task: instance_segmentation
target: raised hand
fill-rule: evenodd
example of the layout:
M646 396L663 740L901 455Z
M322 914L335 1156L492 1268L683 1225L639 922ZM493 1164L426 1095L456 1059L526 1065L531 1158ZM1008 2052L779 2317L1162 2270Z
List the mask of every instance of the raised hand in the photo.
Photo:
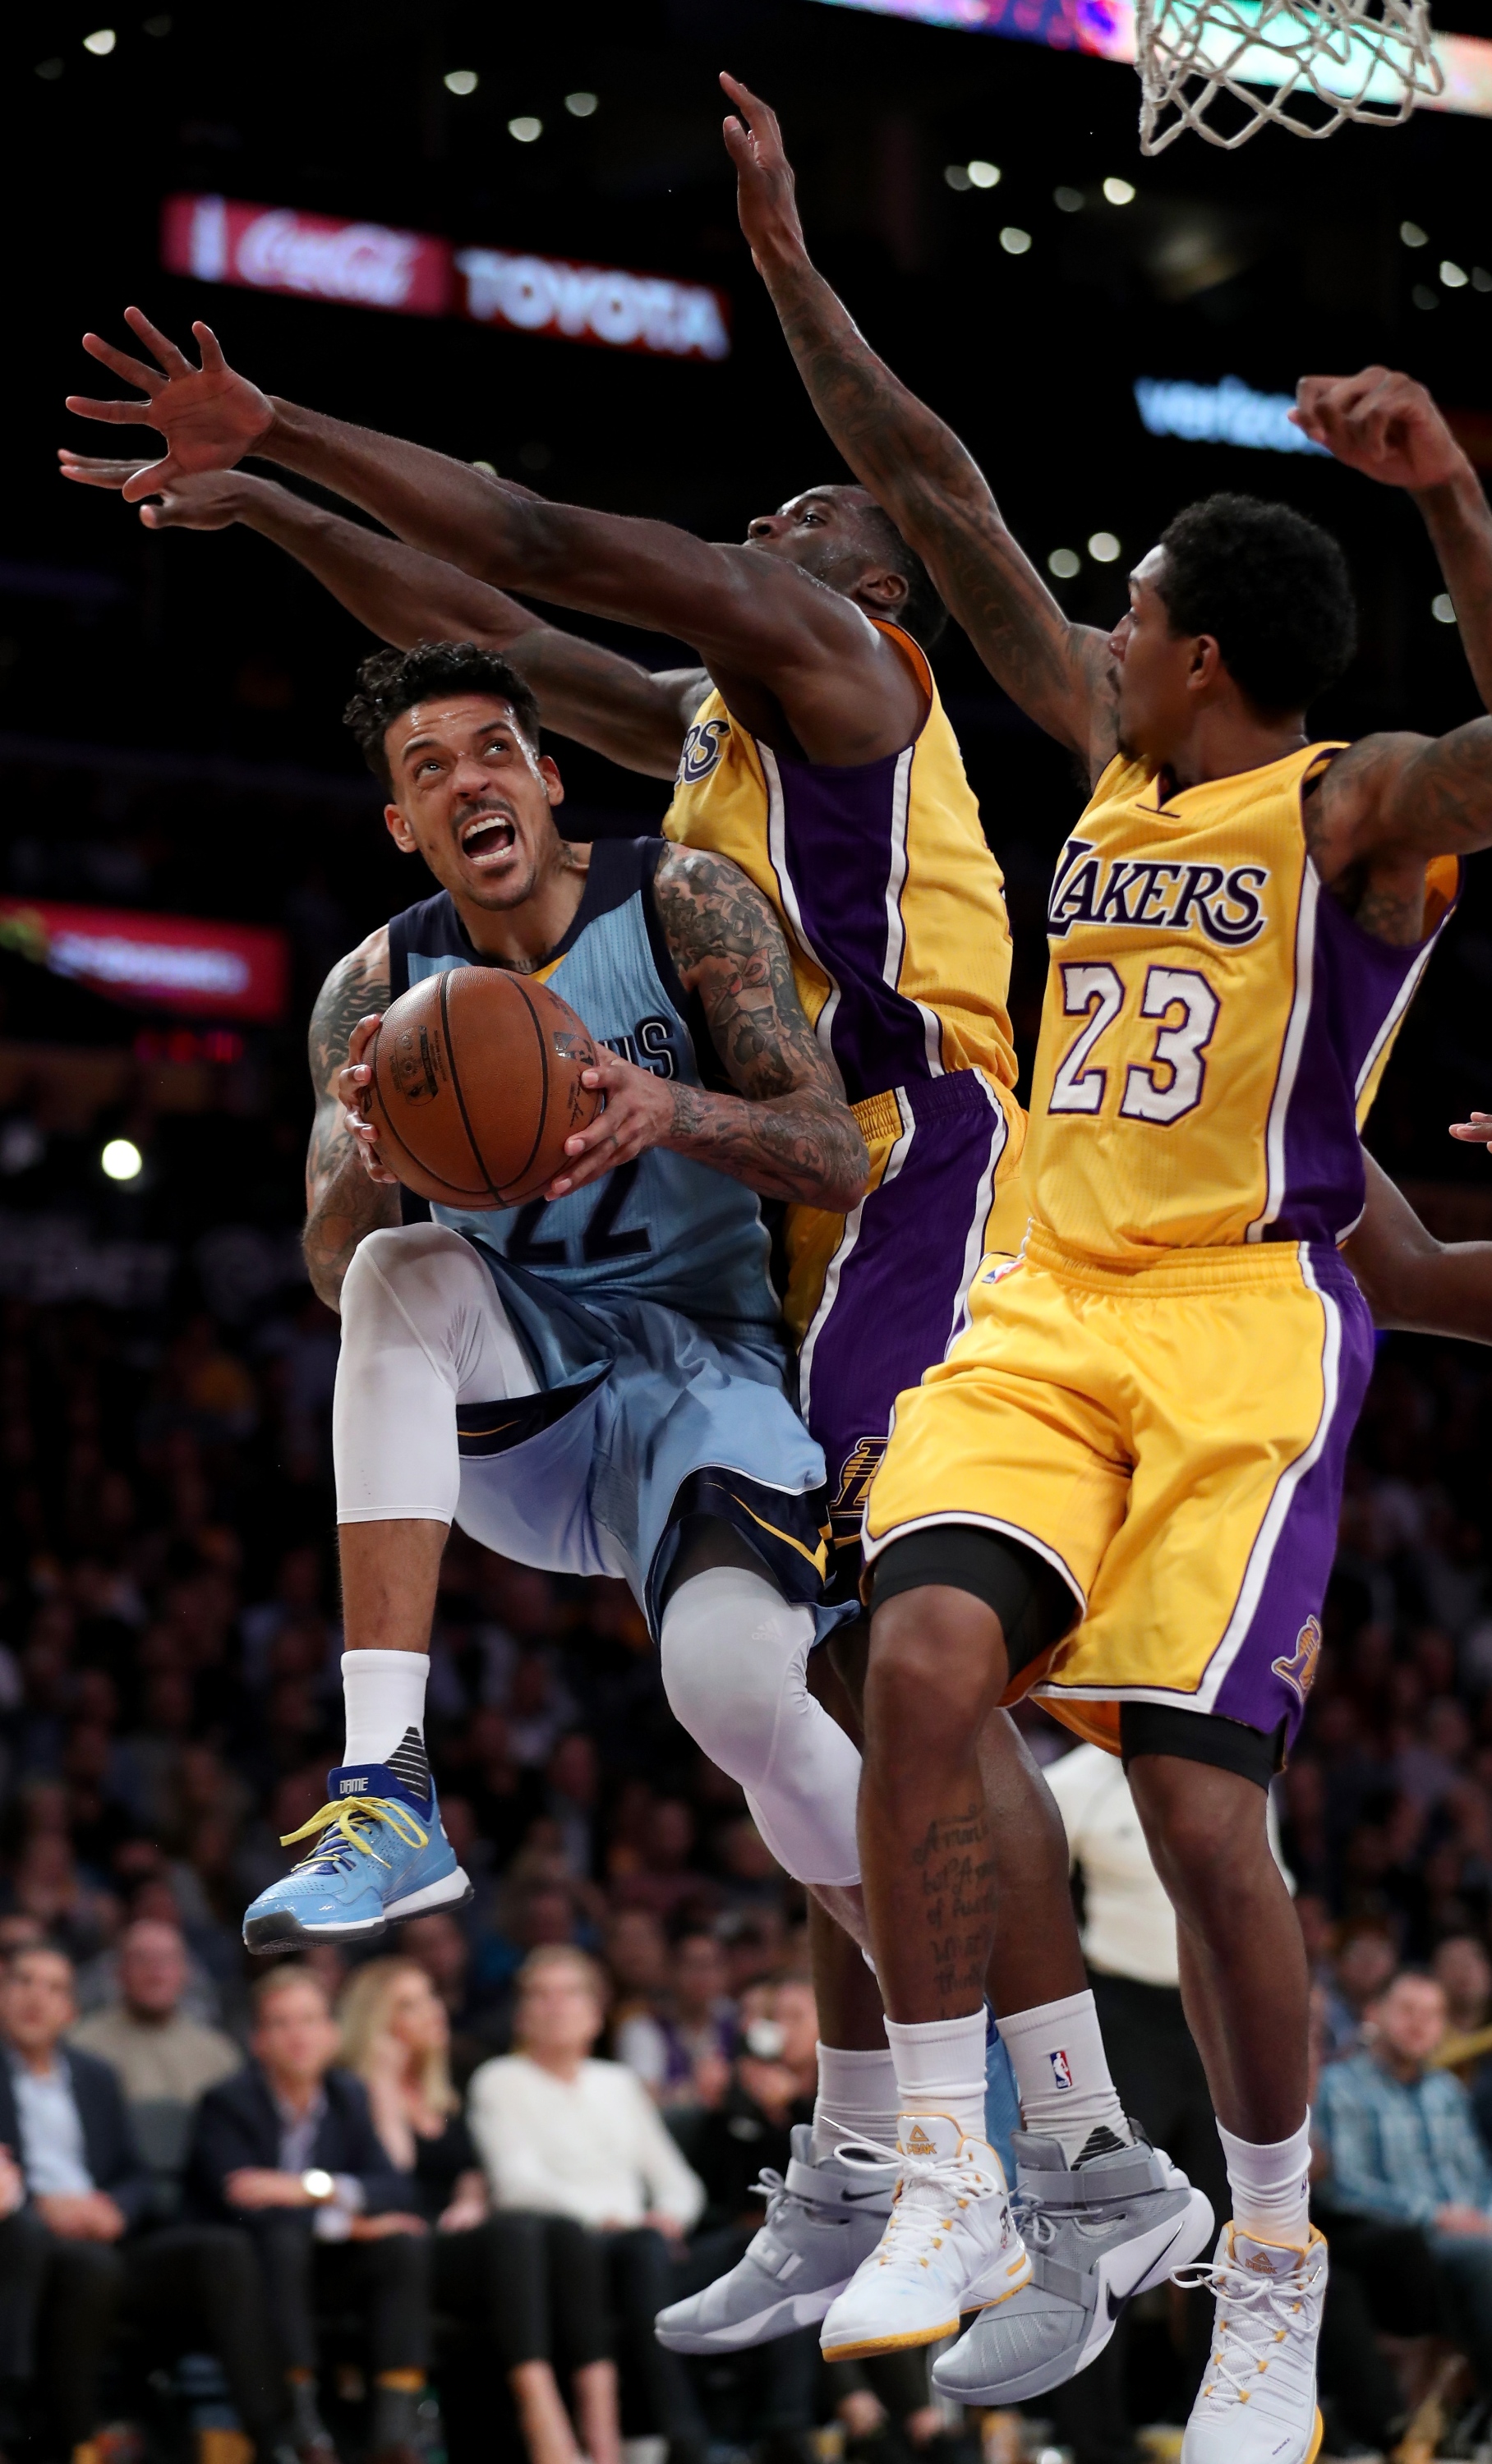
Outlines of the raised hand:
M1450 1125L1449 1134L1464 1143L1474 1143L1492 1148L1492 1114L1474 1111L1469 1121Z
M235 474L205 471L164 485L158 495L140 504L140 519L151 529L177 527L212 532L231 525L237 519L242 491L248 481ZM84 456L65 448L57 450L61 476L79 484L120 493L140 473L156 467L143 460Z
M785 153L779 124L772 110L733 77L722 71L719 83L741 116L727 116L724 123L724 142L738 173L738 216L759 272L767 261L790 253L805 253L806 246L796 206L794 174Z
M1297 407L1289 416L1313 442L1323 445L1343 464L1385 484L1417 492L1440 485L1461 473L1466 459L1428 389L1404 374L1371 365L1347 378L1305 377L1297 385Z
M127 501L138 502L192 473L229 471L262 440L274 422L274 409L268 396L229 367L212 330L200 320L191 327L202 355L197 367L137 309L125 309L125 321L158 363L154 368L92 333L83 336L83 348L119 377L141 387L139 399L100 400L69 395L66 407L77 414L115 425L154 427L165 438L167 451L157 462L142 465L121 489Z

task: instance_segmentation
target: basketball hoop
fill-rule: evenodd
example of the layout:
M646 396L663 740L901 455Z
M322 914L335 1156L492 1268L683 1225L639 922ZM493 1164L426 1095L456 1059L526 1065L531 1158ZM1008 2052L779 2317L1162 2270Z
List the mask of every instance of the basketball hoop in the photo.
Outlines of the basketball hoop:
M1137 0L1137 54L1142 82L1141 148L1147 155L1159 154L1188 128L1211 143L1232 151L1270 123L1309 138L1327 138L1347 121L1391 125L1405 121L1420 99L1440 94L1445 77L1435 53L1427 0ZM1230 128L1228 113L1214 125L1213 110L1225 94L1247 114L1242 125Z

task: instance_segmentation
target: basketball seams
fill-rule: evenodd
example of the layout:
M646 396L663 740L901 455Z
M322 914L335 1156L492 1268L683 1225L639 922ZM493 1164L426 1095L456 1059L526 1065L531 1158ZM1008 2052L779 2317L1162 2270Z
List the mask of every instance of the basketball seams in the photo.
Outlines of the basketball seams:
M462 1126L483 1184L493 1199L501 1205L503 1201L501 1192L491 1178L474 1133L460 1082L449 1015L449 988L451 970L442 970L439 979L439 1002L446 1059Z
M434 1203L450 1203L454 1199L465 1202L479 1197L479 1190L462 1191L434 1170L400 1134L395 1126L391 1111L379 1081L379 1054L376 1044L373 1055L374 1088L382 1119L378 1133L381 1141L386 1135L398 1146L426 1178L438 1183L449 1196L436 1199ZM383 1039L381 1026L379 1042Z
M516 991L521 994L536 1034L540 1052L541 1088L535 1134L528 1154L520 1172L514 1176L514 1186L522 1194L529 1171L544 1140L548 1124L549 1086L549 1060L546 1037L539 1016L538 1007L525 984L519 979L510 979Z

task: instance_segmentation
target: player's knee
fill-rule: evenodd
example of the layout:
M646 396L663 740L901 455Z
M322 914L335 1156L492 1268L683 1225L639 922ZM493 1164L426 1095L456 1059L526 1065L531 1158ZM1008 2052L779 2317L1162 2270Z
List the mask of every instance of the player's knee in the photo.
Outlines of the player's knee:
M1003 1686L997 1623L975 1597L940 1587L898 1594L874 1612L864 1700L867 1735L878 1729L882 1742L957 1738L965 1747L977 1733Z
M343 1345L366 1343L401 1348L414 1344L447 1350L454 1327L467 1304L490 1296L490 1280L468 1242L443 1226L428 1223L377 1229L366 1236L354 1254L342 1289Z
M671 1709L692 1737L720 1768L746 1786L761 1779L768 1769L787 1697L805 1692L803 1617L761 1580L722 1568L690 1577L673 1594L663 1615L659 1639L661 1678ZM737 1595L744 1582L750 1587L744 1613Z
M1131 1790L1156 1867L1176 1905L1200 1911L1219 1902L1250 1897L1261 1883L1278 1880L1266 1828L1267 1797L1253 1781L1206 1764L1172 1756L1140 1755L1130 1766Z

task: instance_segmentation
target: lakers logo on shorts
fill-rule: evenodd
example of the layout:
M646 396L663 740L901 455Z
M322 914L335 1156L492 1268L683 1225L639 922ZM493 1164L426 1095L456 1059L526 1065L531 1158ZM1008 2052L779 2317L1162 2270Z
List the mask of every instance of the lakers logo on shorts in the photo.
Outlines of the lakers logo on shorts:
M1289 1658L1278 1658L1272 1662L1273 1672L1290 1686L1303 1705L1317 1673L1322 1648L1322 1631L1318 1617L1312 1616L1307 1618L1299 1635L1295 1653Z
M730 733L730 722L725 718L719 717L691 725L685 734L676 785L695 785L708 778L718 765L724 749L723 738Z
M886 1438L866 1438L859 1439L844 1463L839 1489L831 1508L831 1524L835 1546L850 1545L858 1542L866 1497L886 1450Z

